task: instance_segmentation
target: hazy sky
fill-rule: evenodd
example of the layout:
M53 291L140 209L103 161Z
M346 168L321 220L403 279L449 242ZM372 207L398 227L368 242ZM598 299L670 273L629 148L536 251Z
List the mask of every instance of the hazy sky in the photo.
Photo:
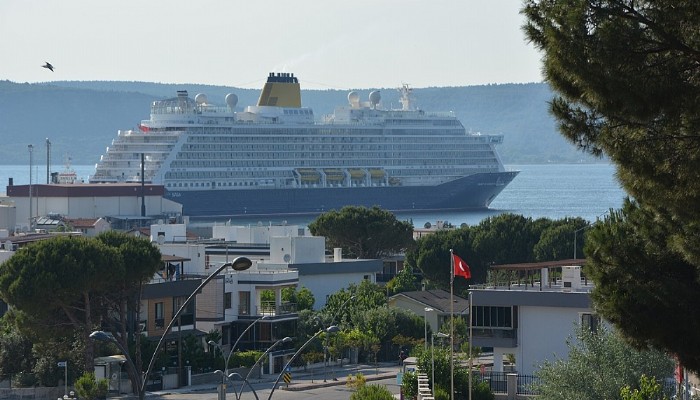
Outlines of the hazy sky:
M541 82L540 55L525 39L521 29L523 18L519 13L522 0L295 0L254 0L246 2L234 0L0 0L0 79L18 82L42 82L54 80L104 80L207 84L253 88L260 88L269 72L294 72L305 89L352 89L394 87L406 82L414 87L477 85L481 84ZM46 60L55 65L55 73L41 67Z

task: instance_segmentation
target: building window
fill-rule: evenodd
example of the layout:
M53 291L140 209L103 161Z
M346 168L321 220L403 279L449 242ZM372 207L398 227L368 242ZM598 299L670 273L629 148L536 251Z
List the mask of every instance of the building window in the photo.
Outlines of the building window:
M195 301L191 301L183 310L178 318L179 318L179 325L193 325L195 317ZM183 296L181 297L173 297L173 316L180 308L187 298Z
M501 328L508 329L513 328L513 312L511 307L485 306L476 306L472 308L472 323L474 327L497 328Z
M230 343L230 334L231 330L229 326L222 326L222 345L226 345Z
M239 300L238 315L250 315L250 292L248 291L242 291L240 292L239 293Z
M158 328L163 328L164 326L164 307L163 302L157 302L156 304L155 302L154 319L155 327Z
M232 293L230 292L226 292L224 296L224 309L231 309L232 307Z

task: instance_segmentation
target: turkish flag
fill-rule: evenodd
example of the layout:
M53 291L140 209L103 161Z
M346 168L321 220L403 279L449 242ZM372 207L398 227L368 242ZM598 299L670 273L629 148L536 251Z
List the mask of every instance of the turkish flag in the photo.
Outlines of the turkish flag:
M471 278L470 268L465 261L460 258L460 257L453 253L452 255L453 259L454 271L454 275L455 277L459 276L463 277L467 279Z

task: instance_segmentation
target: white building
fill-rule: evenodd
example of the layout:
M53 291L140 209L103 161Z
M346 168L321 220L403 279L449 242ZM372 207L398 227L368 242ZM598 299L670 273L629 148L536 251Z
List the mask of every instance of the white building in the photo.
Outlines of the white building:
M581 266L586 261L579 259L554 262L492 266L496 270L509 271L520 276L517 281L498 282L472 289L471 307L474 345L482 347L493 347L495 371L503 371L504 358L509 354L514 355L516 371L520 374L532 375L545 360L552 361L556 358L566 358L568 353L567 339L575 335L575 328L579 323L594 329L598 320L591 308L590 291L593 285L581 275Z
M222 345L226 350L253 321L260 320L239 343L238 349L265 348L284 336L294 336L295 322L298 317L296 305L282 301L282 289L289 287L306 287L313 293L315 300L314 309L324 307L327 297L353 283L358 284L365 280L376 282L376 274L382 271L382 260L343 260L339 248L332 259L325 256L325 238L311 236L307 230L296 226L272 225L233 226L228 224L214 227L212 240L187 241L185 224L153 224L150 230L151 240L158 245L164 256L175 261L165 268L174 268L173 272L162 271L153 280L172 285L181 279L194 278L203 279L220 266L240 256L248 257L254 262L250 269L243 271L225 270L210 282L196 298L196 318L192 326L182 326L201 334L214 329L222 331ZM149 302L178 302L160 297L168 292L162 288L149 295ZM149 303L144 309L170 310L167 304L159 306ZM281 357L271 361L275 370L283 365ZM145 325L153 325L153 318L144 317Z
M142 188L140 184L36 184L32 185L7 185L7 197L5 203L14 205L16 210L15 220L18 226L26 230L29 224L30 212L32 218L53 214L58 214L70 218L131 217L140 218L144 206L146 216L182 216L182 205L164 198L164 188L160 185L145 184Z

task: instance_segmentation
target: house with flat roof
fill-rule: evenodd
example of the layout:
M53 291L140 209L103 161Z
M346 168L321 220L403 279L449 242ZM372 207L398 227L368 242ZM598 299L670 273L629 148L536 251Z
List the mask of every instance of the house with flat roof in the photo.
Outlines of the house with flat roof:
M590 292L593 286L586 278L581 269L585 262L582 258L561 261L521 264L495 265L490 268L494 271L494 281L487 284L474 286L471 291L471 317L473 341L474 346L493 348L494 371L504 371L504 359L511 353L515 359L515 369L519 374L532 375L544 361L568 357L567 339L575 335L576 326L580 325L595 330L599 321L591 306Z

